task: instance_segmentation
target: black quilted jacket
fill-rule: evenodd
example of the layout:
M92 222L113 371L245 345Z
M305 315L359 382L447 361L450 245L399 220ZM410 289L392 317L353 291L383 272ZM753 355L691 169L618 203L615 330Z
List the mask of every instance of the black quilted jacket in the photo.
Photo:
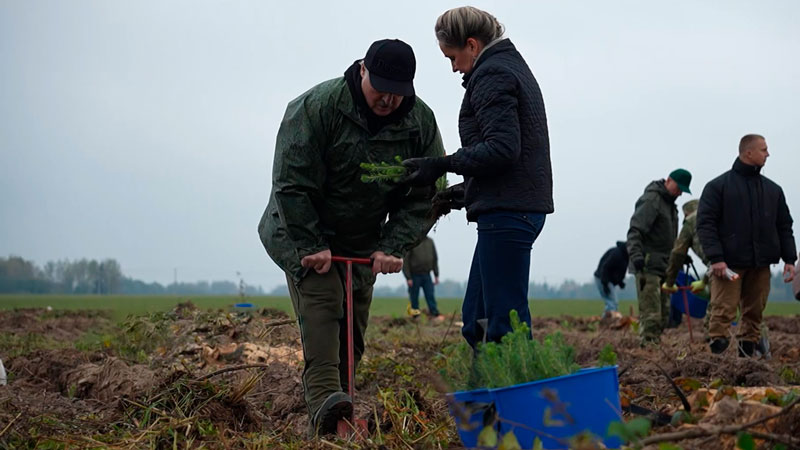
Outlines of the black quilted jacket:
M538 84L527 64L510 40L504 39L486 50L470 73L465 75L463 85L466 89L459 116L459 131L462 147L450 159L451 170L465 177L465 202L468 220L473 221L483 213L499 210L550 213L554 211L552 192L552 176L547 123L544 104Z

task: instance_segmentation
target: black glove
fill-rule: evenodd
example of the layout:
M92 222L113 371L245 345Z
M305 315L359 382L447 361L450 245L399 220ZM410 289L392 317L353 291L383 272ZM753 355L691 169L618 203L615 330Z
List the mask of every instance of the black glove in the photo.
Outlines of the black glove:
M623 281L622 280L619 284L619 286L621 289L625 289L625 282Z
M611 290L611 289L608 282L602 284L602 286L603 292L606 297L610 296Z
M636 273L637 273L641 272L644 268L645 264L645 262L643 258L635 258L637 259L633 259L632 263Z
M449 165L448 157L429 157L425 158L413 158L402 161L402 165L407 169L407 175L399 183L404 184L416 187L420 187L433 185L437 179L446 173Z
M464 202L465 188L464 183L459 183L449 187L442 191L436 192L432 199L432 203L448 203L451 209L460 209L464 207Z
M452 209L460 209L464 207L464 191L465 193L464 183L459 183L435 194L432 199L432 208L434 219L448 214Z

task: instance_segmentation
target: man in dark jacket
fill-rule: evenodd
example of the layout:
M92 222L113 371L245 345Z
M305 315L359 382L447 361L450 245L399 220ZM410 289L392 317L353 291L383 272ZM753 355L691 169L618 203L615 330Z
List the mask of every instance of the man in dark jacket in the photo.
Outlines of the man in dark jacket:
M398 273L403 265L402 256L433 226L430 217L432 186L413 190L390 183L362 183L360 163L392 162L397 157L408 158L444 155L444 151L433 113L414 93L413 82L416 64L412 48L402 41L386 39L372 43L364 59L351 64L343 76L319 84L289 103L277 136L270 199L258 227L261 240L270 257L285 272L292 302L298 321L304 354L303 389L312 431L326 434L335 433L338 420L349 415L352 410L352 399L348 396L347 331L344 309L345 265L340 262L332 262L332 255L372 259L372 265L353 266L354 363L358 362L364 350L364 338L376 273Z
M627 237L627 245L631 272L635 274L640 321L640 331L641 345L660 342L660 336L667 324L669 316L669 306L668 295L660 289L664 277L667 264L677 234L678 216L675 201L682 192L690 193L691 174L683 169L676 169L664 180L653 181L647 187L643 195L637 200Z
M624 289L625 285L624 280L629 262L626 242L622 241L618 241L614 247L606 251L601 258L597 268L594 274L596 284L605 303L604 316L607 316L618 310L618 302L615 291L612 285L619 286L620 289Z
M780 186L760 174L769 154L764 136L752 134L742 137L739 146L739 155L731 169L708 183L703 190L698 211L697 227L701 244L711 264L713 279L711 286L711 318L709 328L711 352L720 353L729 346L729 325L735 318L738 305L741 309L741 317L737 335L739 356L752 356L760 336L760 327L770 288L770 266L781 259L785 262L783 273L787 283L793 279L793 265L797 257L792 228L793 221Z
M419 304L419 291L423 290L428 307L430 316L436 320L443 320L444 318L438 310L433 286L439 283L439 276L438 257L433 240L426 236L419 244L408 252L404 258L403 273L407 281L410 303L408 310L409 315L415 317L420 315ZM431 279L431 271L435 278Z

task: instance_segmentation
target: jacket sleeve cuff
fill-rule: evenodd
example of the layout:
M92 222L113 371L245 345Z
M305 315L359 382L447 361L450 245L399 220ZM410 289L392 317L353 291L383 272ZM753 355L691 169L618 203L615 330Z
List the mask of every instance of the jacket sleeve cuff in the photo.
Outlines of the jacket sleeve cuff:
M318 245L316 246L297 248L297 253L299 258L301 259L307 256L318 253L325 250L327 250L330 248L326 245Z
M402 251L393 249L383 245L379 245L376 251L380 251L386 254L386 255L390 255L399 258L403 258L404 254Z
M447 172L451 172L453 171L453 167L452 166L453 160L452 155L446 155L448 156L441 157L441 162L443 170L444 168Z

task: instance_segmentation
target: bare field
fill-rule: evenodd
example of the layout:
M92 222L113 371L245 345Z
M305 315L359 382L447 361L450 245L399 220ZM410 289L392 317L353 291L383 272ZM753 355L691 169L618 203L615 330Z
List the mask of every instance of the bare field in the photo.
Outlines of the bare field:
M108 312L29 309L0 311L0 355L9 373L9 384L0 388L0 448L412 448L461 448L437 372L441 348L461 340L455 315L442 322L375 315L371 318L365 357L357 373L356 413L368 421L370 434L366 442L348 442L335 439L309 441L306 436L307 422L301 389L302 354L296 325L284 311L264 308L249 314L198 308L189 302L170 309L117 322ZM620 388L624 400L671 416L683 406L670 381L675 382L694 405L691 423L655 426L649 436L682 431L699 426L735 426L753 418L744 389L769 388L775 395L762 395L757 403L780 411L775 394L783 397L800 382L800 322L797 317L768 317L772 356L770 360L737 358L733 346L723 355L711 355L702 341L700 320L694 322L695 342L691 343L685 326L666 331L661 347L641 349L630 324L618 329L602 327L597 316L575 317L534 317L533 334L538 338L558 330L576 350L578 364L592 366L604 345L612 344L618 356ZM753 433L768 433L780 437L800 435L800 407L753 429ZM680 448L735 448L737 435L724 434L673 441ZM727 415L712 412L714 400L736 398ZM772 449L760 439L755 443Z

